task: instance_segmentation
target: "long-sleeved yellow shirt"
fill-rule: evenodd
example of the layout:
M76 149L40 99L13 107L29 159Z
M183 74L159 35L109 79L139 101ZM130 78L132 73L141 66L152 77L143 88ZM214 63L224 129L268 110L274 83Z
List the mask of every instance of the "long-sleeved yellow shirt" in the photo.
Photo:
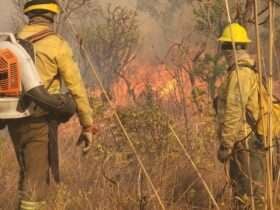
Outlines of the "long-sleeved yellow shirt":
M61 81L65 81L64 82L67 88L70 92L77 106L78 115L82 126L87 127L91 126L93 122L92 110L89 104L87 93L83 82L81 76L80 71L78 67L73 58L73 54L71 49L66 41L61 37L55 34L52 34L34 43L34 49L36 53L36 59L35 64L40 76L44 84L47 88L55 76L56 77L58 74L58 78L54 80L48 90L51 93L59 93L61 90ZM21 31L17 34L19 38L24 39L44 30L48 29L50 26L46 24L32 24L28 25L25 25Z
M218 110L219 136L222 144L228 147L232 147L237 142L245 139L252 131L261 136L267 136L268 134L269 98L268 93L263 84L260 89L258 72L253 67L255 63L245 51L241 50L238 53L238 70L233 64L233 68L229 70L225 79L219 90ZM280 104L273 102L272 123L272 133L273 137L280 137Z
M258 97L253 96L257 90L258 80L258 76L255 71L248 67L243 67L243 65L254 66L254 61L250 58L248 54L243 51L238 51L238 59L239 67L237 71L234 67L228 71L226 77L219 90L218 111L219 132L218 130L221 143L229 147L233 147L234 143L243 139L252 131L250 126L246 119L245 113L247 104L253 102L255 99L258 104Z

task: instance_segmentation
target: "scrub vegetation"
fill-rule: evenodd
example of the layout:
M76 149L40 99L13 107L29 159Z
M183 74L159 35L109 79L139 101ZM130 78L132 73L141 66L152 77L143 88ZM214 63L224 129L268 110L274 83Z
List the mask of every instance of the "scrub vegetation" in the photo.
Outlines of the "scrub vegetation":
M213 104L217 89L226 71L226 65L215 40L227 23L224 0L197 1L193 0L136 0L131 3L117 4L113 1L83 0L65 0L60 2L66 11L59 19L57 26L59 32L66 37L73 47L76 59L80 64L83 76L87 84L90 99L95 115L95 123L99 131L96 137L93 148L85 157L76 145L80 130L78 122L75 117L69 122L60 126L61 184L50 185L49 210L157 210L161 209L153 192L137 160L115 118L113 107L117 111L165 206L169 210L215 209L203 185L168 126L173 126L209 187L220 208L226 210L231 209L231 193L224 166L217 161L216 154L218 142L216 131L216 118ZM12 146L7 135L2 134L0 141L0 210L9 210L15 208L18 167ZM239 1L230 1L232 19L247 26L254 42L254 0L241 0ZM84 48L86 48L114 105L111 107L96 81L86 60ZM263 51L266 52L267 32L267 5L262 1L260 14L261 22ZM280 34L279 13L275 13L277 38ZM78 32L73 34L67 20L71 19ZM279 70L279 60L275 59L275 84ZM279 57L279 38L275 44L275 58ZM22 1L14 1L18 8L22 7ZM253 43L250 50L255 55L255 47ZM279 204L280 198L276 195L275 201ZM275 1L276 7L280 5L280 1ZM15 28L21 23L17 21ZM275 182L274 189L278 188Z

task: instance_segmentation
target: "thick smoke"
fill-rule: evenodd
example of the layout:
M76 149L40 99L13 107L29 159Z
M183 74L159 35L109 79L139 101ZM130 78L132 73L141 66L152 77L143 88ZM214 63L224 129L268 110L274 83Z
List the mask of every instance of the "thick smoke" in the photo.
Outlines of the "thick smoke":
M14 14L15 10L12 1L0 0L0 30L1 32L5 32L14 31L13 19L12 14Z
M170 42L179 41L182 37L187 35L193 29L193 23L192 6L188 0L117 0L119 1L111 0L91 0L93 4L98 4L105 7L109 4L116 6L123 6L138 12L138 17L141 34L141 54L144 54L150 58L163 55L170 44ZM14 31L14 19L12 14L15 14L15 9L12 1L8 1L0 0L0 31Z
M116 6L123 6L137 11L138 15L139 25L141 33L141 48L139 56L145 59L152 59L156 57L161 57L165 54L167 49L172 42L180 41L184 37L188 35L193 29L193 19L192 6L188 0L152 0L154 1L146 0L100 0L95 2L97 2L103 6L110 4Z

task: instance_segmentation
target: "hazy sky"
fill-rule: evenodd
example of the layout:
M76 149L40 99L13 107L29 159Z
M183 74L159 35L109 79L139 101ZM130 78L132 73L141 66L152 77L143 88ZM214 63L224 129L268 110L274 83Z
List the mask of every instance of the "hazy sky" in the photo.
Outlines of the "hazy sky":
M13 10L12 4L11 0L0 0L0 31L2 32L12 30L12 28L13 28L11 23Z

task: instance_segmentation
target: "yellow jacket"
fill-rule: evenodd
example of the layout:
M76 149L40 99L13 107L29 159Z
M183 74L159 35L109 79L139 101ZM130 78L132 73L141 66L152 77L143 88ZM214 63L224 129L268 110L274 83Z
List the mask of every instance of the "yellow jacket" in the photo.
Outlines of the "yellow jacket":
M246 119L245 115L246 105L253 100L259 101L257 97L250 98L251 94L256 90L258 83L258 77L257 73L248 67L242 67L242 65L254 66L254 61L250 58L248 54L243 51L238 51L238 62L240 66L236 72L234 61L230 66L232 66L228 71L226 77L219 90L218 99L218 118L219 126L218 133L222 144L228 147L232 147L235 143L247 137L252 130ZM237 81L239 76L239 82Z
M36 54L36 61L35 63L38 70L40 76L44 84L47 88L55 76L59 75L57 79L53 81L52 85L49 87L48 91L51 93L59 93L61 90L61 82L63 81L73 97L76 103L77 107L78 114L80 122L83 127L88 127L92 125L93 121L92 113L93 113L89 103L86 91L81 77L79 68L73 59L73 54L71 49L68 44L64 39L57 35L53 34L46 37L34 43L34 47ZM21 31L17 34L19 38L24 39L33 35L50 27L46 24L31 24L29 25L25 25Z
M267 90L262 84L261 91L260 90L258 72L253 68L255 63L244 50L240 50L237 55L239 68L237 70L233 60L225 79L219 90L218 103L218 118L219 126L218 133L222 144L228 147L232 147L236 142L244 140L253 132L254 132L262 136L267 136L268 126L268 105L269 99ZM273 124L272 128L273 132L273 137L280 137L280 105L274 102L273 107L273 115L272 113ZM262 116L261 113L261 107L262 109Z

